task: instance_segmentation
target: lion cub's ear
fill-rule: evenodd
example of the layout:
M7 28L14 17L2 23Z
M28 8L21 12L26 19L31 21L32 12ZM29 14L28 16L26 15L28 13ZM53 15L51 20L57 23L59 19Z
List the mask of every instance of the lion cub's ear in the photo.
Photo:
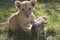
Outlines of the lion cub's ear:
M34 8L35 4L36 6L37 0L31 0L31 4Z
M15 4L17 8L20 8L21 2L19 1L15 1Z

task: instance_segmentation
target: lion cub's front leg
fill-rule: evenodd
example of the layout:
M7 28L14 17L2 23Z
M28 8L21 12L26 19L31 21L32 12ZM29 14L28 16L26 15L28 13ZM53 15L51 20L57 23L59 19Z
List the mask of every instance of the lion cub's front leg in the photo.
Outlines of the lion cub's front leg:
M14 30L18 27L17 16L16 14L12 14L14 15L10 16L9 21L9 27L11 31L16 31Z

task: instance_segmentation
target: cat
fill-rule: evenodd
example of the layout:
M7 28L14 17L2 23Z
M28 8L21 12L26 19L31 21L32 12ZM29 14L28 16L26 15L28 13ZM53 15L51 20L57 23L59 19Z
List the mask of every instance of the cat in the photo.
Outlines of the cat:
M33 8L35 7L37 0L32 0L30 1L25 1L21 2L19 1L15 1L16 8L18 9L18 12L17 12L13 14L9 17L9 28L13 31L14 31L19 27L24 31L26 32L29 31L27 27L26 28L27 24L31 23L32 25L34 23L34 19Z
M46 40L46 28L45 30L47 18L46 16L41 16L39 17L35 20L35 22L32 26L31 30L32 36L36 37L37 39L36 40L38 40L38 39L41 40Z

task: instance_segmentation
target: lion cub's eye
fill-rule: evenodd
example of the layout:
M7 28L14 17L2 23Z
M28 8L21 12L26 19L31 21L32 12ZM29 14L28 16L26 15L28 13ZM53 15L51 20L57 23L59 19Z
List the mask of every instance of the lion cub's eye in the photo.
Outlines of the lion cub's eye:
M31 10L31 8L28 9Z
M21 10L24 11L24 9Z

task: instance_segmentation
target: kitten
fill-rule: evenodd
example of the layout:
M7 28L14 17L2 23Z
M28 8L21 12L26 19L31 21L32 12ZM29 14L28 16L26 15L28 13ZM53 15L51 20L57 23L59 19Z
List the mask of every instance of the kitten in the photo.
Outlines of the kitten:
M16 8L18 9L18 12L15 13L10 16L9 21L9 26L12 31L16 31L14 30L17 29L19 26L23 31L27 32L29 30L26 28L27 24L31 23L32 25L34 23L34 19L33 8L35 7L37 0L32 0L30 1L25 1L21 2L19 1L15 1Z
M42 17L38 17L37 21L36 19L35 22L32 27L31 30L32 35L35 37L37 37L37 39L35 40L39 39L40 40L46 40L46 31L45 26L46 28L46 23L47 17L45 16L40 16Z

